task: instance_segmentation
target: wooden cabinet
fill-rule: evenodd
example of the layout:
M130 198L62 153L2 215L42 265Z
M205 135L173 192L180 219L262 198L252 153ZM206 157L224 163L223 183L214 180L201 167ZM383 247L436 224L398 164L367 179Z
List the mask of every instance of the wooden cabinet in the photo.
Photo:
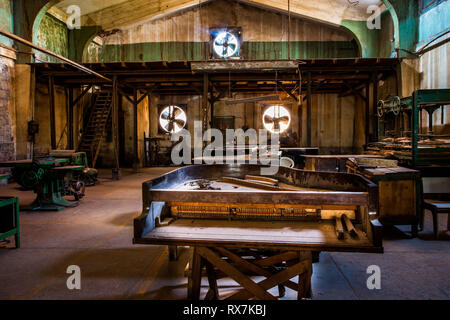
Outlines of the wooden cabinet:
M413 235L417 234L417 225L421 220L422 212L421 208L422 190L421 180L419 171L401 167L380 168L382 167L370 168L359 166L349 160L347 163L347 172L352 173L361 174L378 185L378 190L379 194L378 201L378 207L379 221L385 225L411 225Z

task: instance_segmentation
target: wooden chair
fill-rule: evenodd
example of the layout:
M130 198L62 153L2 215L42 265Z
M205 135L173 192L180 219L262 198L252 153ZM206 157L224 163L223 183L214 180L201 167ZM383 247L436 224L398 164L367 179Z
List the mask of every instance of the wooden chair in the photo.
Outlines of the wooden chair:
M450 194L442 194L438 196L429 196L425 195L423 203L423 210L427 209L431 211L433 219L433 228L434 236L437 240L438 234L438 226L439 228L438 219L438 214L450 214ZM448 219L447 231L450 229L450 216Z

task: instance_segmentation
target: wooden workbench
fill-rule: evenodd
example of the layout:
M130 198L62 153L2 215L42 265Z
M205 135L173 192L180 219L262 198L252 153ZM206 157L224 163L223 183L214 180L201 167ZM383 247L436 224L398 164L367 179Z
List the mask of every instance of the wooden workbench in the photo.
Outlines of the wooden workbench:
M385 225L411 225L411 231L413 236L417 235L418 223L422 221L422 211L421 207L422 191L422 181L419 171L402 167L375 167L359 166L350 159L347 163L347 172L352 173L361 174L378 185L379 196L378 199L378 206L379 221Z
M267 291L278 285L279 297L283 296L285 286L296 291L298 299L311 298L312 255L312 251L334 251L367 252L379 253L383 250L380 244L375 244L371 239L380 238L381 227L373 221L374 229L379 235L373 235L358 231L358 238L353 238L347 232L343 240L337 240L335 232L335 227L333 221L323 221L319 223L310 222L262 221L239 221L196 219L179 219L166 226L156 228L140 239L137 243L146 244L163 244L171 246L193 246L193 253L188 280L188 298L197 301L200 297L200 286L203 268L206 268L209 286L205 299L217 299L240 300L254 298L264 300L269 300L277 298ZM242 287L224 296L220 296L217 280L227 276L235 281ZM266 279L256 283L252 280L251 276L262 276ZM297 284L289 280L299 275Z

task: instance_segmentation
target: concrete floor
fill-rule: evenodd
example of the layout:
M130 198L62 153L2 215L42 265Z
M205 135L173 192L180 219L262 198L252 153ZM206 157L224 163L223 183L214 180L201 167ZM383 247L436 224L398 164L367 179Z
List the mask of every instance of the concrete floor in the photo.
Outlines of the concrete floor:
M184 276L184 269L190 253L188 248L181 248L179 261L169 263L167 248L160 246L132 245L132 219L141 213L141 183L172 169L169 168L146 168L136 175L125 169L122 180L114 182L109 179L110 171L102 171L99 185L87 189L87 195L78 207L56 212L21 212L21 229L22 249L13 249L13 243L0 242L0 299L186 299L187 280ZM448 232L441 231L439 241L433 240L432 233L431 215L427 212L425 228L416 239L411 239L400 230L408 230L408 227L384 228L384 254L335 253L320 253L320 263L315 263L312 281L313 299L450 299L450 237ZM0 185L0 195L19 196L21 205L29 204L34 198L33 192L20 192L15 184ZM68 290L66 284L67 276L66 270L69 265L78 265L81 269L81 290ZM378 265L381 269L381 290L369 290L366 285L367 277L366 270L369 265ZM235 283L230 280L218 283L225 290L235 287ZM447 225L446 216L440 216L440 230L445 230ZM295 299L295 293L288 289L285 299ZM202 294L206 293L207 279L203 278Z

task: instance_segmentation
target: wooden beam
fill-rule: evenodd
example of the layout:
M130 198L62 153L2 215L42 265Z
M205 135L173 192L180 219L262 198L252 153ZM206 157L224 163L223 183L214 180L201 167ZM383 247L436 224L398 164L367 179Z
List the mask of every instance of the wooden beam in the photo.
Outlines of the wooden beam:
M202 259L199 253L199 248L194 246L192 262L192 267L190 279L191 280L188 287L188 299L196 301L199 300L200 296L201 278L202 268L203 262L202 264Z
M67 113L68 111L67 118L68 129L67 136L67 143L69 151L74 149L73 125L74 108L73 97L74 90L73 88L69 88L68 103L68 108Z
M133 149L134 153L133 168L136 173L138 170L139 165L140 161L139 162L138 141L138 106L137 89L134 89L133 92Z
M292 98L298 103L299 101L299 97L296 96L290 91L279 81L277 82L279 87Z
M351 86L348 82L344 80L343 83L348 89L349 90L356 96L358 96L364 101L366 100L366 96L362 95L360 91L355 89L355 88ZM368 94L367 92L366 95Z
M238 71L253 70L259 71L263 70L267 72L277 70L296 70L298 67L298 63L294 61L282 60L275 60L271 61L219 61L197 62L192 62L191 67L192 71L197 72L213 72L235 70L233 71L240 70Z
M137 104L139 104L147 97L151 94L151 90L147 90L143 96L142 96L138 99Z
M54 151L57 147L56 140L56 134L55 113L55 101L54 82L54 78L53 76L49 76L48 90L49 92L49 100L50 122L50 131L51 143L51 147Z
M245 288L249 292L253 295L258 299L269 300L275 300L275 297L268 292L262 287L258 285L232 265L226 262L214 252L208 248L204 247L197 247L198 252L203 258L207 260L220 270L222 271Z
M203 84L202 103L202 122L203 132L206 132L208 128L208 123L207 125L208 119L208 101L209 83L208 74L205 73L203 76Z
M308 270L309 265L309 261L302 261L274 275L273 276L258 283L258 287L259 286L267 290L268 290L280 283L283 283L296 276L303 273ZM249 299L253 297L252 293L250 293L246 290L242 289L226 299L229 300L244 300Z
M312 140L311 125L311 98L312 93L311 82L311 72L307 72L307 147L311 147Z
M86 94L87 94L92 87L92 85L88 85L77 98L73 101L72 106L75 106L85 95Z
M112 124L113 136L114 152L114 156L115 168L113 168L113 172L112 177L115 180L120 180L120 176L119 151L119 108L118 87L119 85L117 76L113 76L113 86L112 101L113 105L112 112Z
M372 141L378 141L378 118L374 116L377 115L378 97L378 73L373 71L372 76L372 87L373 85L372 92L372 108L374 117L373 118L373 130Z
M366 82L365 107L365 140L366 148L368 144L370 140L369 141L370 131L370 98L369 100L370 83L368 82Z

